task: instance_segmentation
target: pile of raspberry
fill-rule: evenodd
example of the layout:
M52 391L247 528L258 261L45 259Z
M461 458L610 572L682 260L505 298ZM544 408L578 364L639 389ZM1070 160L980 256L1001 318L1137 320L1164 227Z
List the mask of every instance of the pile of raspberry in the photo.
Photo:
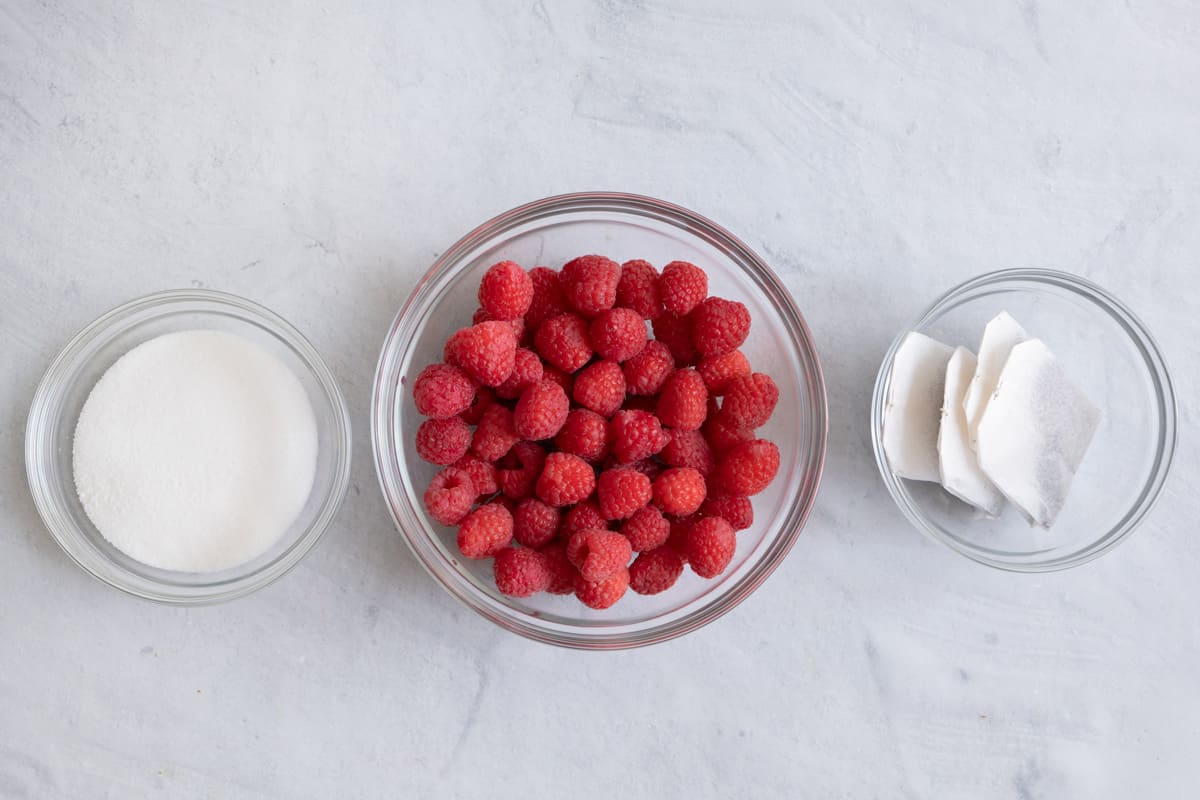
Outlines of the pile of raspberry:
M750 332L751 317L743 303L708 295L708 275L692 262L673 261L659 271L643 259L622 263L588 254L567 262L559 272L543 265L528 271L510 260L492 265L481 280L473 324L455 332L444 345L443 362L427 366L412 384L416 408L427 418L416 431L416 450L424 460L443 467L423 495L430 518L457 529L457 546L467 559L492 559L496 587L506 595L525 598L536 593L573 594L589 608L609 608L628 591L653 595L671 588L686 567L711 580L728 568L736 548L736 532L753 524L751 497L766 488L779 470L778 446L754 433L773 413L779 392L771 376L754 372L740 348Z

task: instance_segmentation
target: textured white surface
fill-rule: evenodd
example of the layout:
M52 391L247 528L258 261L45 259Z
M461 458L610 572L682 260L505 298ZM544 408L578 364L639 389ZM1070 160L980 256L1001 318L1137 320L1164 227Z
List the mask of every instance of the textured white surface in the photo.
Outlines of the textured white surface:
M1031 798L1188 796L1200 781L1200 734L1196 424L1199 412L1200 6L1190 0L896 2L362 3L48 3L8 0L0 6L0 797L12 798L462 796L650 796ZM832 411L827 479L809 527L777 574L731 615L688 638L634 653L584 654L526 643L460 608L420 571L389 523L368 456L367 398L378 345L395 310L435 255L473 225L515 204L556 192L602 188L642 192L682 203L725 224L774 264L805 310L824 357ZM29 500L22 464L24 414L41 371L70 334L103 311L138 294L192 283L241 293L278 311L308 334L342 381L356 421L354 483L335 529L294 573L262 593L227 606L182 611L133 600L86 577L52 544ZM875 474L866 425L869 392L880 357L897 331L944 288L984 270L1049 264L1084 274L1115 292L1149 322L1174 370L1181 403L1181 447L1175 473L1151 522L1108 557L1065 574L1023 577L985 569L926 541L904 523Z

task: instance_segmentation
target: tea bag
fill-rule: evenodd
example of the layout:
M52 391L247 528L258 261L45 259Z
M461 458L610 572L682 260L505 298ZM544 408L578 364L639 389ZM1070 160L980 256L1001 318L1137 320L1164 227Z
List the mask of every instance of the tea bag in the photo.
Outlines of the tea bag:
M937 442L947 363L954 352L952 348L920 333L909 332L898 349L893 362L882 430L884 449L891 469L898 477L926 481L939 482Z
M992 517L998 516L1004 502L1004 497L979 466L976 455L968 445L967 420L963 400L976 372L977 360L974 354L964 347L957 347L947 366L941 417L937 444L940 478L943 486L949 493Z
M1073 478L1099 424L1101 413L1070 379L1062 365L1041 340L1031 339L1012 348L978 429L978 458L982 470L1001 492L1023 512L1033 525L1050 528L1063 506Z
M977 431L987 406L995 390L1002 370L1014 346L1030 338L1023 328L1006 312L1002 311L987 324L980 343L976 371L963 401L967 421L969 446L973 451L977 449Z

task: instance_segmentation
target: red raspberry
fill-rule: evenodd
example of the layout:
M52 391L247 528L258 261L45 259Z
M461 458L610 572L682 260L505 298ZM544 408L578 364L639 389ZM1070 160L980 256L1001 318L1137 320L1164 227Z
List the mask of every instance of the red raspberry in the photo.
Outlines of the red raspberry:
M632 411L619 411L609 420L609 431L612 453L620 463L626 464L646 458L657 453L663 449L669 440L668 434L664 431L658 418L647 411L634 410Z
M517 542L526 547L539 548L554 539L557 534L560 521L560 511L533 497L526 497L519 502L514 514L514 537Z
M653 482L663 470L663 466L652 458L645 458L626 465L622 465L614 461L614 463L605 467L608 468L619 466L628 466L628 468L635 470L646 476Z
M482 417L485 410L497 400L491 388L481 386L478 388L474 399L470 406L458 415L469 425L477 425Z
M738 378L730 382L723 401L721 414L737 426L754 429L764 425L772 414L779 398L779 390L771 377L760 372L744 377Z
M589 341L599 357L622 363L640 352L645 345L648 337L645 321L637 312L630 309L614 308L603 312L591 321L589 328Z
M709 494L700 509L700 513L705 517L713 516L723 518L736 530L744 530L750 528L753 524L753 507L749 498L741 495L723 494Z
M670 532L666 544L677 552L687 563L687 543L692 527L701 519L697 514L686 518L670 520Z
M573 534L581 530L594 529L607 529L608 521L601 513L597 504L592 500L587 501L579 503L568 510L562 520L558 534L560 539L565 541L570 539Z
M431 518L444 525L458 524L470 511L477 495L476 490L468 473L464 470L448 467L437 474L430 483L423 496L424 504Z
M672 373L664 385L656 405L657 414L663 424L669 427L687 430L698 430L706 419L708 393L703 380L694 369L679 369Z
M646 319L653 319L662 313L662 303L658 286L659 275L657 271L650 263L640 259L624 262L621 268L621 275L617 286L616 306L633 310Z
M652 496L651 481L647 476L635 470L627 468L619 468L603 471L597 479L597 499L601 513L607 519L625 519L650 502Z
M514 335L520 344L525 337L526 332L526 327L523 318L519 318L508 320L499 320L491 315L484 308L479 308L472 314L472 325L492 321L501 321L505 322L512 328Z
M588 338L587 323L576 314L563 314L545 321L538 327L534 340L535 348L545 361L566 373L572 373L576 371L590 360L592 352Z
M599 610L608 608L615 604L625 593L629 585L630 575L627 567L622 569L599 581L591 582L587 581L580 575L576 574L574 589L577 598L587 607Z
M604 417L609 417L620 408L625 398L626 386L625 378L621 368L615 361L597 361L581 370L575 377L573 388L573 399L580 405Z
M712 297L705 300L697 306L690 316L692 328L692 339L696 350L701 356L708 357L722 355L737 349L745 342L751 328L751 317L743 303Z
M630 542L632 549L636 551L645 551L657 548L666 543L670 533L670 524L659 509L651 505L647 505L635 512L621 527L621 532Z
M542 368L542 380L549 380L554 382L561 386L566 394L570 397L572 393L574 381L574 376L566 373L551 365L543 363Z
M740 444L755 439L753 430L738 425L719 413L708 418L702 428L702 432L716 455L718 455Z
M547 380L537 383L525 389L517 403L514 412L514 428L517 434L524 439L531 441L550 439L561 429L566 420L569 410L569 401L563 389L556 382Z
M778 447L773 443L764 439L757 439L736 446L721 456L716 473L716 485L724 492L749 496L757 494L767 487L774 478L780 465L780 455Z
M501 491L506 497L517 500L531 496L537 480L543 468L546 456L543 448L531 442L517 442L498 464L497 481Z
M457 544L460 551L466 558L477 559L490 557L511 542L513 530L513 519L508 509L499 503L491 503L477 508L465 517L460 524L457 537Z
M622 366L628 393L634 395L657 395L675 367L675 361L669 348L659 340L649 340L640 352L625 362Z
M466 454L471 442L472 434L469 426L459 416L440 419L434 418L425 420L418 428L415 439L416 450L419 456L430 463L441 465L451 465Z
M533 384L540 382L543 378L543 367L540 357L534 352L526 348L518 348L515 353L513 370L509 377L495 389L495 395L500 398L509 400L518 398L524 389Z
M731 380L750 375L751 367L747 358L740 350L734 350L726 354L704 358L698 363L697 368L709 391L710 395L719 396L724 395Z
M474 433L471 448L473 453L481 459L487 461L496 461L506 453L520 438L515 431L513 423L513 413L501 404L494 404L486 409Z
M480 305L494 320L513 320L522 318L529 309L533 298L533 283L528 273L513 261L502 261L490 267L481 279L478 294Z
M476 493L476 497L494 495L499 489L497 478L497 470L494 464L470 455L465 455L454 464L455 468L465 471L470 477Z
M565 544L558 542L553 542L540 549L551 577L550 583L545 591L551 594L563 595L573 593L575 580L579 573L567 558Z
M673 586L683 572L684 562L679 553L670 547L660 547L653 550L641 553L629 568L630 578L630 588L637 593L645 595L659 594Z
M560 450L580 457L589 462L599 461L607 454L608 448L607 440L608 426L604 417L588 409L577 408L570 411L563 427L555 437L555 444Z
M469 408L475 395L475 387L467 373L455 366L444 364L434 364L426 367L415 380L413 387L414 400L418 412L426 416L441 418L451 417Z
M567 557L576 567L585 581L598 581L626 567L633 556L629 541L619 533L606 530L582 530L575 533L567 544Z
M591 317L613 307L616 299L616 288L619 281L621 269L619 265L610 259L597 255L585 255L569 261L562 267L559 277L565 295L568 301L574 308L587 317Z
M653 498L655 503L666 514L683 517L696 513L706 497L707 489L704 478L697 470L686 467L675 467L664 471L653 483Z
M708 281L706 273L694 264L684 261L672 261L664 267L659 282L659 289L665 311L678 317L683 317L705 299L708 293Z
M697 352L692 340L692 326L690 317L676 317L669 314L663 314L652 320L652 328L656 339L666 345L671 353L677 366L686 366L695 360Z
M537 496L552 506L560 507L577 503L589 497L595 489L595 474L591 466L585 461L576 456L561 452L556 452L548 455L542 472L535 486Z
M461 367L473 378L486 386L497 386L505 381L513 371L517 339L510 324L502 321L487 321L457 331L448 339L444 348L444 357L447 362Z
M686 545L688 562L695 573L705 578L714 578L725 570L731 561L736 549L736 536L733 527L721 517L708 517L700 520L690 527Z
M692 430L674 429L669 432L671 439L660 454L661 459L672 467L691 467L706 476L715 468L716 460L711 448L701 432Z
M528 597L549 587L552 581L552 575L545 556L536 550L506 547L496 552L493 567L493 574L496 587L504 595L516 597Z
M551 317L557 316L570 310L561 286L558 273L549 267L539 266L530 271L532 290L532 299L530 307L525 316L526 328L534 332L540 324Z

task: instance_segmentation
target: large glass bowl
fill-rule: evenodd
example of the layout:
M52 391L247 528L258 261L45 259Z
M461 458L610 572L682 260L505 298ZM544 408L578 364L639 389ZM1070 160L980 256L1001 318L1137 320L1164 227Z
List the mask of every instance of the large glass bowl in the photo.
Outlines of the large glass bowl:
M1097 285L1072 274L1042 269L1020 269L985 274L950 290L898 335L880 366L871 406L872 439L878 468L893 498L912 524L931 538L980 563L1011 571L1044 572L1080 565L1108 551L1134 531L1155 504L1167 477L1176 444L1176 404L1169 372L1150 333L1129 309ZM1031 336L1042 339L1063 363L1072 377L1104 415L1076 476L1065 506L1050 531L1031 527L1010 503L996 520L983 517L933 483L899 479L890 469L882 444L883 417L895 353L908 330L921 332L952 346L964 345L975 353L986 322L1001 311L1008 311Z
M778 565L801 531L816 495L823 467L827 428L825 387L812 337L792 299L768 266L743 243L714 223L681 207L649 198L617 193L583 193L547 198L513 209L471 231L436 260L396 317L384 343L376 375L372 403L372 441L381 486L395 523L421 564L452 595L502 627L536 640L572 647L595 649L639 646L679 636L712 621L745 599ZM672 589L657 596L640 596L630 592L610 610L590 611L571 596L538 595L524 600L501 596L493 585L490 560L471 561L457 553L454 530L430 521L423 508L422 493L437 469L418 458L412 437L421 421L411 398L411 381L429 363L440 361L444 342L456 329L470 323L481 275L494 263L507 258L527 267L546 265L558 268L571 257L596 252L620 261L641 257L659 266L676 259L690 260L708 270L711 293L742 301L753 315L753 330L743 349L756 370L771 374L781 388L775 415L759 434L778 443L783 459L775 483L754 499L755 525L739 534L737 552L728 570L716 580L703 580L688 571Z
M230 600L260 589L288 572L316 544L332 520L347 490L351 449L349 413L331 372L312 345L284 319L259 305L231 294L205 290L174 290L138 298L107 313L76 334L47 369L32 402L26 433L26 461L29 484L39 513L56 541L79 566L104 582L137 596L169 604L194 605ZM138 562L111 545L92 524L76 495L71 448L78 414L96 382L114 362L131 349L162 334L192 329L212 329L237 334L265 349L291 368L308 395L317 423L318 446L317 469L306 506L282 537L262 555L242 564L217 572L191 573L160 569Z

